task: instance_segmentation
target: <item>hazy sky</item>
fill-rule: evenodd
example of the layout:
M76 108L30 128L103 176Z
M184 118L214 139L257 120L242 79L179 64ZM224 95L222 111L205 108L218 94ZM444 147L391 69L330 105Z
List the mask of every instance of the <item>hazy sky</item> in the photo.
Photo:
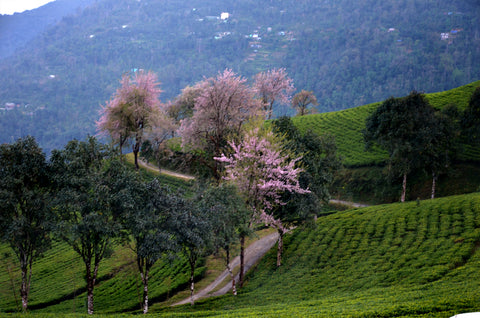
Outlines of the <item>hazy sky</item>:
M30 10L36 8L54 0L0 0L0 14L12 14L16 12L22 12L26 10Z

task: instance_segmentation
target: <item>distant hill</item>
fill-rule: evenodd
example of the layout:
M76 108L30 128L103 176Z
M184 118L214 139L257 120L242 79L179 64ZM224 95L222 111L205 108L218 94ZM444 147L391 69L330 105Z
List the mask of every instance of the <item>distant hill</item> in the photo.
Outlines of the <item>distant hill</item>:
M96 0L56 0L37 9L31 10L21 13L16 13L12 15L0 15L0 59L5 58L14 54L16 50L23 48L31 40L37 36L41 35L46 29L56 24L64 17L68 15L73 15L77 10L81 10Z
M27 134L34 135L47 152L63 145L72 138L84 139L87 134L94 134L98 111L115 90L122 75L135 69L155 70L162 84L161 100L165 101L177 95L183 87L228 68L248 78L259 72L276 67L286 67L297 88L312 90L319 99L321 112L338 110L380 101L391 95L404 96L414 89L427 92L447 90L480 79L480 5L477 1L373 0L356 1L350 0L329 1L308 0L262 1L244 0L178 0L174 1L96 0L82 10L71 12L36 36L14 55L0 61L0 109L7 103L14 111L0 111L0 142L9 142ZM276 114L281 115L289 112L288 108L276 107ZM73 5L85 2L70 0Z

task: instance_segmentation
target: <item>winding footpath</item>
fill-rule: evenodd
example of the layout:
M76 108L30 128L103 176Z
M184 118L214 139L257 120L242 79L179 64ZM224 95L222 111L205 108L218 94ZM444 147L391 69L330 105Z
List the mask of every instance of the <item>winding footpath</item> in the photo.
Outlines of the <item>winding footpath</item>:
M245 250L245 273L260 260L276 243L278 239L278 233L276 232L261 238L248 246ZM213 282L195 294L194 295L194 299L195 301L201 298L224 295L232 289L231 280L229 278L224 286L220 286L225 279L230 277L228 270L224 270ZM230 263L230 267L233 270L240 266L240 257L236 256ZM187 298L172 305L173 306L182 305L190 303L191 298L187 296ZM239 278L239 273L235 277L235 281L238 282Z
M190 175L185 174L176 172L169 170L164 169L160 169L156 166L150 163L145 162L144 160L138 159L139 166L145 168L149 170L152 170L158 173L178 178L189 181L195 179L195 177Z

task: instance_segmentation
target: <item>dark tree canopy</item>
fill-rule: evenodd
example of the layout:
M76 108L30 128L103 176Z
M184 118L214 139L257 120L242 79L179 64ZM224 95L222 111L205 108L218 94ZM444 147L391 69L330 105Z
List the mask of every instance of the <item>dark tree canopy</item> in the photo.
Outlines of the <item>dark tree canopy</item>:
M177 242L181 248L182 252L188 260L190 267L190 277L191 305L194 305L194 279L195 271L198 261L212 251L213 234L211 222L209 216L209 210L202 207L199 203L198 196L193 200L188 200L179 195L173 195L171 203L175 213L175 221L174 228Z
M244 200L239 195L237 190L233 185L221 184L218 186L210 186L203 192L201 192L199 200L199 207L205 211L209 216L211 223L213 234L213 248L217 250L221 249L226 253L224 258L226 267L229 272L232 279L232 289L235 296L236 294L236 284L232 269L229 264L230 262L232 246L239 242L240 236L244 236L251 233L249 226L250 218L250 211L246 208Z
M465 110L461 119L462 133L464 137L468 142L476 145L480 145L480 87L477 87L470 99L468 107Z
M333 136L329 135L319 135L309 130L302 134L289 117L281 117L273 122L273 127L274 131L284 136L286 140L286 147L296 155L302 157L300 162L304 170L300 174L299 181L302 188L307 188L312 192L302 195L285 193L287 205L279 207L276 212L280 216L285 220L294 223L313 217L317 214L322 203L328 203L330 196L329 189L336 172L341 168L341 160L337 153L337 147Z
M403 181L401 201L405 201L406 191L406 183L407 175L413 170L421 167L424 163L423 151L429 147L432 132L435 127L435 112L422 93L414 91L407 96L402 98L390 98L384 101L367 119L366 124L366 129L363 131L367 149L375 143L379 145L387 151L389 155L389 167L394 175L403 176Z
M50 247L50 233L52 217L49 206L50 194L50 176L45 156L33 137L19 138L14 144L0 144L0 239L9 244L18 258L22 275L22 281L20 290L23 310L27 310L33 261L40 256L44 251Z
M150 270L159 259L177 250L178 245L175 239L176 209L176 205L177 199L168 188L162 186L158 179L154 179L148 183L141 180L136 176L132 176L128 183L130 185L127 197L123 198L122 203L129 202L125 208L122 218L124 226L133 241L132 250L135 252L137 264L143 286L143 296L142 307L143 313L147 313L149 309L149 288Z

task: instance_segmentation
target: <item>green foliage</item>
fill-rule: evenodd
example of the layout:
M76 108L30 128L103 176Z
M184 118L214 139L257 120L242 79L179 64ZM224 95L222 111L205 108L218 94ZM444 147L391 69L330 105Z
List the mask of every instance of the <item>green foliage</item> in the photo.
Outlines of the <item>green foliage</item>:
M466 141L471 145L477 146L477 149L480 144L480 88L477 88L471 96L469 103L463 114L461 120L462 134Z
M289 117L280 117L279 119L272 121L272 127L274 132L284 137L285 143L284 147L290 151L297 157L301 157L299 164L305 170L300 173L299 180L300 186L305 189L308 189L312 192L304 194L283 193L283 201L288 203L276 209L275 215L286 222L296 222L310 219L318 213L323 202L327 204L330 199L329 187L331 186L334 176L341 167L341 159L337 154L337 146L332 135L321 135L311 130L301 133Z
M25 138L20 138L13 144L0 144L0 240L9 244L19 260L22 279L20 290L23 309L27 310L33 263L35 259L41 256L50 246L50 236L55 220L49 204L53 197L50 192L52 180L45 156L33 137L29 136Z
M447 120L439 120L446 117L435 116L434 110L423 95L413 90L408 96L401 98L395 98L391 97L384 101L366 120L366 127L363 132L366 148L369 149L373 144L377 144L388 152L389 156L388 165L388 175L394 177L403 176L403 181L401 201L405 201L406 195L407 177L411 172L422 168L426 168L434 173L438 172L435 168L448 165L447 161L442 159L446 157L445 152L450 150L446 141L453 139L453 134L449 133L449 129L442 129L447 127Z

